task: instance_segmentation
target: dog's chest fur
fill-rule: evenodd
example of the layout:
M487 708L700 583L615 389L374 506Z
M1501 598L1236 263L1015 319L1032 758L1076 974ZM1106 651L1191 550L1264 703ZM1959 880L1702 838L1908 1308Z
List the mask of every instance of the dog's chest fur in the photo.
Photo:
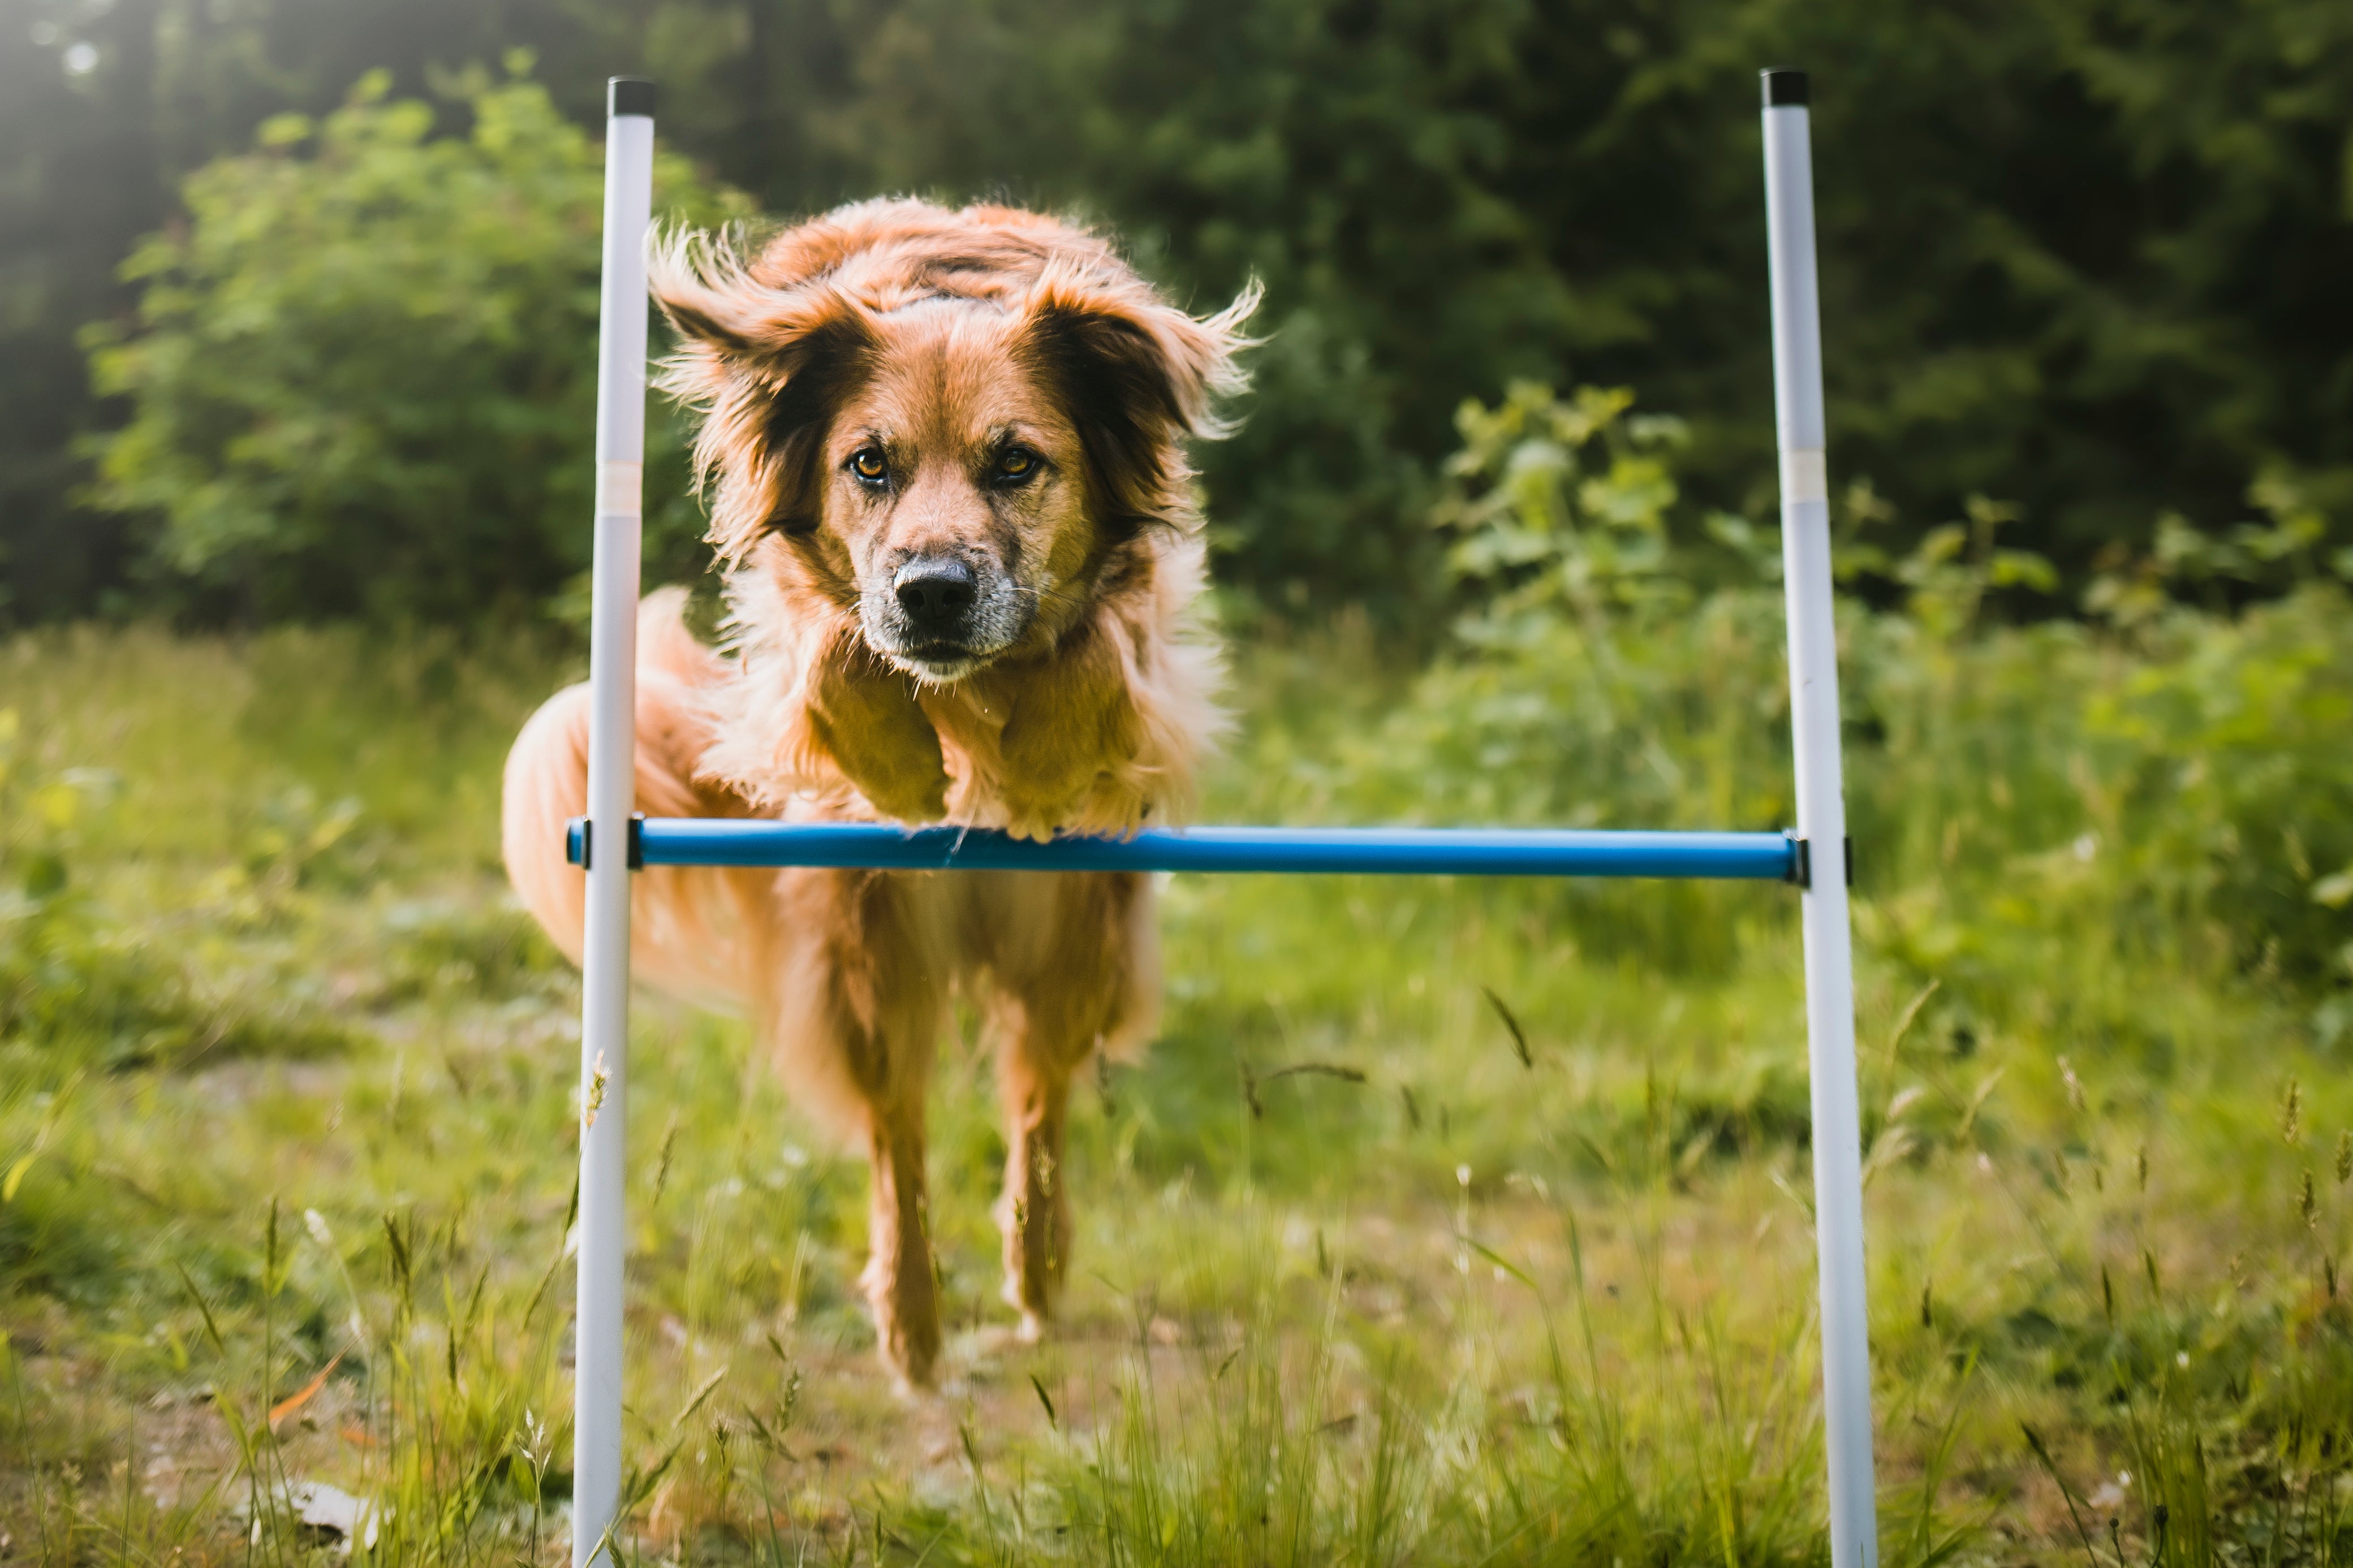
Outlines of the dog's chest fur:
M1123 835L1147 824L1183 821L1192 805L1197 762L1223 725L1212 698L1219 674L1215 647L1195 622L1202 567L1198 542L1167 536L1141 546L1148 560L1073 620L1052 643L941 687L876 668L861 681L845 682L844 671L863 662L854 623L812 596L771 580L736 582L737 660L712 695L715 743L703 760L704 774L787 816L875 818L1008 829L1031 838L1060 832ZM945 776L937 809L909 807L910 784L928 772Z

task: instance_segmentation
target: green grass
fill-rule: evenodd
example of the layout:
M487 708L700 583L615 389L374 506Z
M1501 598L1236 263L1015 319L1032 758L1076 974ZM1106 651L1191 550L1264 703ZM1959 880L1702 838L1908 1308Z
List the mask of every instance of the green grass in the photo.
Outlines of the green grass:
M989 1203L1002 1150L978 1054L946 1052L934 1112L935 1218L951 1342L940 1395L910 1406L889 1395L852 1284L862 1250L862 1168L818 1141L747 1052L743 1025L646 999L632 1040L631 1560L737 1563L1825 1563L1802 1025L1792 903L1781 889L1188 878L1166 890L1169 1015L1155 1051L1082 1099L1070 1163L1081 1234L1067 1312L1044 1345L1019 1346L998 1303ZM375 1508L371 1563L555 1563L565 1536L576 982L507 897L495 861L497 765L519 720L566 671L543 646L286 631L234 642L86 628L0 647L0 1561L291 1563L333 1550L295 1518L289 1489L328 1482ZM1889 613L1852 624L1862 1051L1884 1562L2334 1563L2352 1549L2353 1318L2339 1275L2353 1208L2353 1088L2337 1069L2343 915L2325 900L2344 794L2345 598L2320 588L2240 619L2018 632ZM1237 677L1246 729L1215 778L1208 816L1227 820L1532 819L1776 826L1786 787L1768 600L1725 590L1694 613L1624 627L1611 659L1571 623L1420 673L1386 673L1360 635L1257 641ZM1525 1026L1525 1065L1484 991Z

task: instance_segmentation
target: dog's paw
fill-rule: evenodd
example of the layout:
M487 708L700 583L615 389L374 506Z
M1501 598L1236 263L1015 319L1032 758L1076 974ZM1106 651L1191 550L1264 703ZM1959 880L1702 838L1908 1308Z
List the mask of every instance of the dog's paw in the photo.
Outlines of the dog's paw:
M1083 784L1051 793L1006 790L1007 830L1012 837L1043 841L1060 833L1118 838L1132 837L1150 819L1152 805L1147 795L1105 770Z
M1010 837L1041 844L1051 840L1056 835L1060 814L1033 809L1009 811L1004 829Z
M862 795L880 815L904 823L935 823L944 818L950 782L944 771L929 778L915 774L857 780Z
M1036 1345L1044 1338L1046 1319L1043 1310L1025 1300L1019 1279L1008 1275L1001 1286L1000 1299L1018 1314L1014 1334L1018 1342L1024 1345Z
M1081 830L1094 836L1130 838L1150 823L1154 803L1143 789L1107 773L1101 776L1080 813Z
M881 1326L876 1355L895 1393L904 1400L916 1401L928 1396L935 1390L939 1354L935 1331L927 1342L924 1336L897 1334Z
M1154 821L1153 801L1141 790L1103 773L1089 787L1055 807L1050 816L1059 832L1072 835L1119 839L1129 838ZM1042 820L1049 816L1045 811L1035 811L1030 816Z

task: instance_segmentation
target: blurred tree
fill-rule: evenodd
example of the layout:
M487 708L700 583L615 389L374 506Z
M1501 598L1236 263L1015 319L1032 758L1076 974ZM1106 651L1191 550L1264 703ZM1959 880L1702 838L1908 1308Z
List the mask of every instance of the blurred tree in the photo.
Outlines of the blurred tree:
M388 100L379 75L322 123L286 114L263 124L260 152L216 161L186 183L187 223L142 244L125 271L143 285L137 331L93 331L98 389L129 401L130 422L101 440L97 500L114 510L161 519L154 566L195 594L195 608L254 620L349 616L457 621L494 610L536 610L586 567L591 469L582 437L592 423L603 169L599 149L529 81L463 84L473 128L465 138L428 139L434 111L417 100ZM699 524L674 421L649 431L649 557L657 576L690 571ZM674 156L658 169L661 205L694 222L718 222L742 208L700 187Z
M2216 523L2243 514L2251 478L2273 470L2298 484L2342 529L2353 517L2353 297L2333 280L2353 274L2353 10L2329 0L2055 0L1994 7L1844 0L1173 0L1103 8L1063 0L894 0L861 8L848 81L818 125L878 184L989 189L1087 205L1132 236L1151 264L1208 303L1255 268L1270 282L1260 397L1240 438L1206 456L1231 576L1297 597L1407 596L1439 580L1409 517L1448 440L1451 407L1514 379L1628 382L1693 418L1688 487L1716 505L1769 508L1773 478L1755 68L1797 60L1813 68L1835 466L1871 477L1918 531L1979 492L2021 501L2041 547L2077 571L2111 541L2141 541L2168 507ZM796 196L734 168L719 139L709 153L773 202Z
M111 310L118 293L112 271L135 241L170 209L171 187L154 156L150 98L118 87L153 79L156 0L125 0L69 27L59 6L0 5L0 622L87 613L119 575L132 547L121 520L74 508L71 494L86 472L73 452L75 437L103 417L89 393L74 329Z
M790 215L886 188L1077 206L1117 228L1141 260L1198 306L1227 298L1251 270L1268 282L1259 387L1247 428L1204 457L1226 579L1283 605L1385 605L1403 625L1444 592L1420 517L1463 398L1515 379L1634 384L1691 418L1694 499L1754 510L1770 504L1768 383L1753 70L1781 61L1812 68L1835 453L1841 475L1868 474L1916 534L1974 492L2019 502L2036 545L2078 577L2113 542L2144 542L2164 510L2211 525L2242 517L2258 476L2295 488L2342 535L2353 515L2353 12L2334 0L0 0L52 21L44 44L0 26L0 83L51 77L19 102L0 92L0 132L37 175L0 187L0 299L59 279L40 309L14 310L4 351L57 346L106 300L87 257L126 221L76 215L81 185L58 176L63 145L103 125L112 201L165 217L169 178L231 145L279 107L315 110L381 64L403 91L510 44L529 44L561 108L591 123L609 71L641 69L666 85L663 133L772 210ZM86 524L62 510L70 474L44 431L98 423L65 373L26 372L2 384L0 542L24 602L32 559ZM43 117L67 52L96 38L96 65L68 85L107 113ZM441 97L440 129L467 127L464 99Z

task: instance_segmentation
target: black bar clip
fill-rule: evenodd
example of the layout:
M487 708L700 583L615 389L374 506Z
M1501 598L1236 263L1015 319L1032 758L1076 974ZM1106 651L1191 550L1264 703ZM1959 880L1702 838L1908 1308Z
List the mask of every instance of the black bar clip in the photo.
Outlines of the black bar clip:
M593 823L586 816L568 818L565 825L566 861L586 869L591 866L593 855ZM628 819L627 832L627 867L633 871L644 868L643 823L645 819L642 813L632 813Z
M1785 879L1803 890L1810 890L1812 884L1812 860L1810 839L1792 836L1790 841L1792 852L1789 871ZM1852 835L1843 839L1845 885L1852 889L1854 884L1854 858Z

